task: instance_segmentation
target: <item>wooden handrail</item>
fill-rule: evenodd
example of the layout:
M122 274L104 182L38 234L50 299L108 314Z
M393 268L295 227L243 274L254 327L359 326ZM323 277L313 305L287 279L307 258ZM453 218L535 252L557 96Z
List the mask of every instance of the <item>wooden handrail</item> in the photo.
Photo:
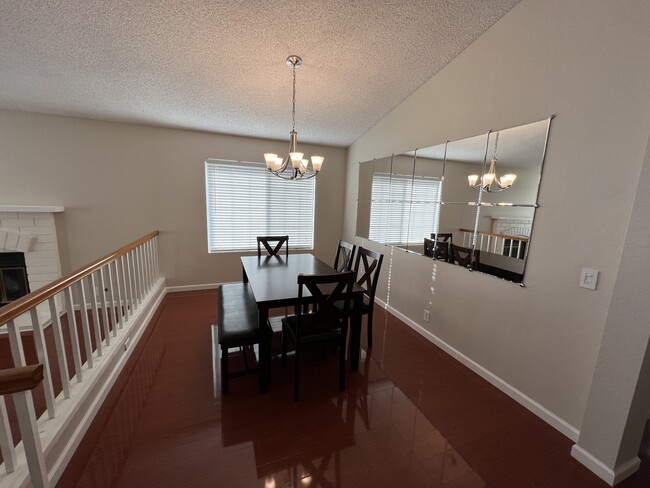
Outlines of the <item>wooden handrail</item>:
M18 299L5 306L0 309L0 326L19 316L77 282L88 276L101 267L133 250L145 242L159 235L159 231L154 231L123 247L89 264Z
M43 379L43 364L36 364L23 367L14 368L10 369L0 370L0 395L4 395L34 389Z
M517 240L523 242L528 242L530 238L526 237L514 236L510 235L493 233L481 231L477 231L477 234L497 237L506 239ZM474 230L461 228L460 230L461 232L474 233Z

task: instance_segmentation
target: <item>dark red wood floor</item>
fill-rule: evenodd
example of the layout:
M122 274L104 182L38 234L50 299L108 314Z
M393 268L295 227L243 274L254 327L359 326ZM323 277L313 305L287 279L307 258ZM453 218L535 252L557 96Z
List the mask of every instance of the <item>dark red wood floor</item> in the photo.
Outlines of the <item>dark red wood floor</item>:
M450 487L564 487L571 488L608 486L570 456L572 442L450 357L382 309L375 309L373 351L363 355L359 373L349 373L346 391L338 392L336 356L322 360L319 354L304 360L300 402L294 403L292 393L292 362L284 371L275 360L269 393L260 396L256 375L231 380L230 394L222 398L213 377L211 325L216 319L216 293L209 291L168 295L155 325L134 352L134 356L87 434L57 487L263 487ZM618 486L633 487L650 486L648 473L640 474Z

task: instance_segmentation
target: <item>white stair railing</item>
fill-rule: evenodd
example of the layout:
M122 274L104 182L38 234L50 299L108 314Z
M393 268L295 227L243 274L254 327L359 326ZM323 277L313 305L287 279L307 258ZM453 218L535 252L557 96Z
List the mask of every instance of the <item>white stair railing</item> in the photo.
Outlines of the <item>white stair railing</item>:
M3 462L0 466L0 488L15 488L25 486L48 487L56 483L69 459L130 353L128 339L137 336L164 294L164 279L160 275L158 263L158 235L156 231L0 309L0 340L8 340L14 369L28 367L24 348L33 351L42 367L42 387L13 394L15 413L10 411L0 395L0 450ZM21 442L14 446L12 427L20 433ZM68 351L72 352L72 360L69 368Z

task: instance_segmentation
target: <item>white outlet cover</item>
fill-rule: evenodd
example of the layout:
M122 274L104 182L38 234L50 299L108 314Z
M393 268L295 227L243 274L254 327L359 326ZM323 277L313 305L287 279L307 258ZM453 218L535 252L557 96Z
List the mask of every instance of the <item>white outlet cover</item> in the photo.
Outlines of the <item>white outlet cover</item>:
M588 289L595 290L598 278L599 272L598 270L587 268L582 268L579 286Z

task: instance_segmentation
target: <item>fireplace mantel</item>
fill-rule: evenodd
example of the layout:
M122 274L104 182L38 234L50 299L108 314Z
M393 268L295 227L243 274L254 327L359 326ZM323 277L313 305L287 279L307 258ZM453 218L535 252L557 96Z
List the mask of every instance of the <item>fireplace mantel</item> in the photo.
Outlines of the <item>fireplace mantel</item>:
M0 212L9 212L32 213L59 213L64 211L64 206L40 206L18 205L0 205Z

